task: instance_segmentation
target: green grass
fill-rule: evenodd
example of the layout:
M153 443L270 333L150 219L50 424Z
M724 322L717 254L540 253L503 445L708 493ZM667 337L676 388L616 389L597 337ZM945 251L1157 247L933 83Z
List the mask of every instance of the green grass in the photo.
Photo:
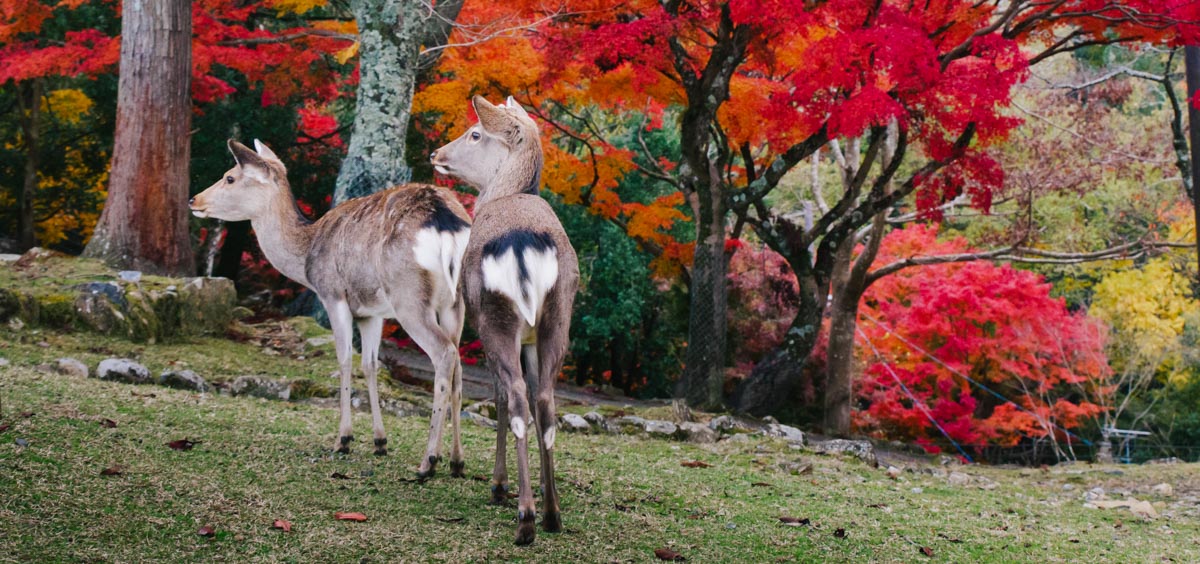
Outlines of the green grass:
M77 335L36 335L57 342L47 349L7 332L0 353L14 364L0 370L0 423L11 427L0 434L0 561L337 561L415 561L652 562L655 549L669 547L695 562L852 561L1200 561L1197 497L1200 487L1196 465L1121 467L1074 465L1043 470L967 467L961 471L996 481L996 489L948 485L944 477L906 472L897 481L856 461L816 456L763 438L702 446L621 436L559 435L557 448L565 533L540 535L532 547L513 547L515 509L486 506L494 432L471 424L463 429L469 479L449 479L446 468L424 485L410 480L428 428L425 419L385 417L392 456L376 459L364 440L346 458L326 452L336 429L336 412L311 406L207 395L71 378L37 370L33 365L63 355ZM154 372L161 362L182 359L203 375L233 362L241 374L273 368L291 374L279 357L262 358L251 346L200 339L187 344L146 346L140 356ZM1139 498L1163 502L1158 520L1143 520L1126 511L1083 508L1082 493L1093 486L1128 490ZM813 472L795 476L780 469L780 462L811 463ZM335 521L336 511L359 511L370 517L363 523ZM164 444L184 437L201 442L191 451L173 451ZM1159 481L1174 484L1174 496L1156 497L1148 489ZM369 438L370 416L355 413L356 435ZM810 518L809 527L781 526L779 516ZM292 522L291 533L270 529L275 518ZM686 459L708 462L711 468L681 468ZM195 534L205 524L217 529L214 539ZM100 476L101 469L123 465L120 476ZM305 377L327 375L322 364ZM114 429L99 425L105 417L118 423ZM352 479L331 479L336 471Z

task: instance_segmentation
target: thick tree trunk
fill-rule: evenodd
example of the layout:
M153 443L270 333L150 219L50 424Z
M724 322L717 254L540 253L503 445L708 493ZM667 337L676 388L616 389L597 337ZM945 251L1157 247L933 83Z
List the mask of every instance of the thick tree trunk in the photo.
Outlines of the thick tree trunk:
M412 97L419 68L419 57L425 20L423 3L403 0L354 0L352 4L358 25L360 45L360 82L358 87L354 128L347 156L343 163L337 180L334 201L335 205L348 199L367 195L392 186L410 181L412 172L405 158L405 134L409 123Z
M189 175L191 107L190 94L191 66L191 0L123 0L119 91L113 155L107 200L94 234L85 251L85 255L100 258L117 267L171 275L189 275L194 273L194 259L189 240L187 210Z
M18 231L17 236L20 249L24 251L36 245L34 202L38 182L37 171L39 164L40 111L42 92L42 81L36 78L23 88L18 88L17 95L21 113L19 121L22 129L26 156L23 183L19 199Z

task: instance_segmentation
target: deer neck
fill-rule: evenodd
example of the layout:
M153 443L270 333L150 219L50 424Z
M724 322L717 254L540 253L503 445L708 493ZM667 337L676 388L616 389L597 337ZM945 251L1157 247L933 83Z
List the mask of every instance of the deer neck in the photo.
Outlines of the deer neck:
M278 195L270 202L266 213L259 217L251 220L251 225L254 230L263 253L273 266L281 273L291 279L311 288L306 276L306 264L312 237L310 222L300 214L290 189L285 185Z
M481 190L475 205L476 209L480 208L489 202L495 201L512 195L525 193L534 195L538 195L541 183L541 174L543 163L543 158L540 145L535 143L525 147L523 151L514 152L489 184Z

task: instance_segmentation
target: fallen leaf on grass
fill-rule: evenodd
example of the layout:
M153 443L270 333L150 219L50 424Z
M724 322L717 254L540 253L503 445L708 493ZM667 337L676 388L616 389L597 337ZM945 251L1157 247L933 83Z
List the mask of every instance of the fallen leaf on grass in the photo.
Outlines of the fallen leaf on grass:
M28 412L24 412L20 413L20 417L25 418L29 418L35 415L35 412L30 411Z
M661 548L654 551L655 555L659 560L670 561L685 562L686 558L671 549L665 548Z
M619 504L614 504L615 509L622 512L627 512L634 508L630 507L632 506L628 506Z
M332 479L338 479L345 480L350 479L349 476L339 472L335 472L330 475L331 480Z
M192 441L186 438L177 440L165 444L174 450L181 450L185 451L190 450L196 445L202 441Z
M802 526L806 526L810 524L810 518L799 518L793 517L783 516L778 518L781 523L788 526L792 526L797 527Z
M0 424L0 433L7 431L10 427L10 425L8 424Z
M203 526L197 530L197 534L201 536L210 538L215 536L215 529L211 526Z
M123 467L119 465L114 465L110 467L105 469L100 472L100 475L105 476L112 476L121 475L123 471Z
M14 442L15 442L16 445L23 447L28 447L29 443L26 439L22 438L16 438Z
M335 513L335 519L340 520L362 522L367 520L367 516L361 513L355 512L339 512Z
M1090 505L1098 508L1107 509L1126 507L1136 515L1147 518L1156 518L1158 513L1150 502L1131 498L1124 500L1098 500L1090 502Z
M282 519L277 519L272 523L272 528L281 530L285 532L290 532L292 526L290 522Z
M920 546L920 552L926 556L928 557L932 557L934 556L934 552L930 547L926 546L922 546L921 548Z
M834 531L833 535L837 538L841 539L846 537L848 535L847 534L844 528L839 528Z
M694 460L688 461L681 462L681 466L685 467L694 468L707 468L713 466L709 464L702 461Z
M461 522L465 519L462 517L435 517L435 519L441 522L448 523L454 523Z
M773 487L772 484L771 484L764 482L754 482L750 485L753 487Z
M117 428L117 423L110 419L104 418L99 423L102 427L109 428Z

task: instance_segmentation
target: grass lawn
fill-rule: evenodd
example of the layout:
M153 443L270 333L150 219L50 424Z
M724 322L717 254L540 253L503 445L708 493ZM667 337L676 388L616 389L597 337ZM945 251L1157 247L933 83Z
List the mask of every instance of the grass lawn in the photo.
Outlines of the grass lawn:
M385 417L392 456L377 459L361 439L350 456L331 456L327 450L336 429L336 411L306 405L209 395L67 377L36 369L37 363L68 354L90 363L127 344L92 336L16 333L0 330L0 355L12 363L0 370L0 435L0 561L282 561L385 562L414 561L653 562L655 549L668 548L694 562L857 561L1200 561L1200 479L1195 465L1125 466L1066 465L1044 470L967 467L958 470L996 485L950 485L946 478L916 470L894 479L855 460L817 456L765 438L696 445L625 436L560 434L557 450L565 532L554 535L540 533L532 547L513 547L516 509L486 506L494 431L469 424L464 429L468 479L450 479L444 466L437 477L423 484L411 480L426 434L426 419ZM140 345L142 360L155 374L179 358L206 377L216 374L294 373L304 364L258 354L254 345L197 340L182 344ZM1159 518L1147 521L1123 509L1084 508L1083 492L1099 485L1119 500L1123 492L1158 504ZM355 435L369 438L370 416L355 413ZM190 451L174 451L165 444L184 437L199 443ZM334 520L338 511L365 513L365 523ZM1172 495L1154 495L1149 489L1162 481L1173 485ZM783 526L780 516L809 519L805 526ZM270 528L276 518L292 522L291 533ZM329 368L323 358L319 367L305 377L324 378ZM712 464L705 469L680 466L691 459ZM812 466L801 474L788 471L789 463ZM216 529L212 538L196 534L203 525ZM100 473L119 464L117 476Z

